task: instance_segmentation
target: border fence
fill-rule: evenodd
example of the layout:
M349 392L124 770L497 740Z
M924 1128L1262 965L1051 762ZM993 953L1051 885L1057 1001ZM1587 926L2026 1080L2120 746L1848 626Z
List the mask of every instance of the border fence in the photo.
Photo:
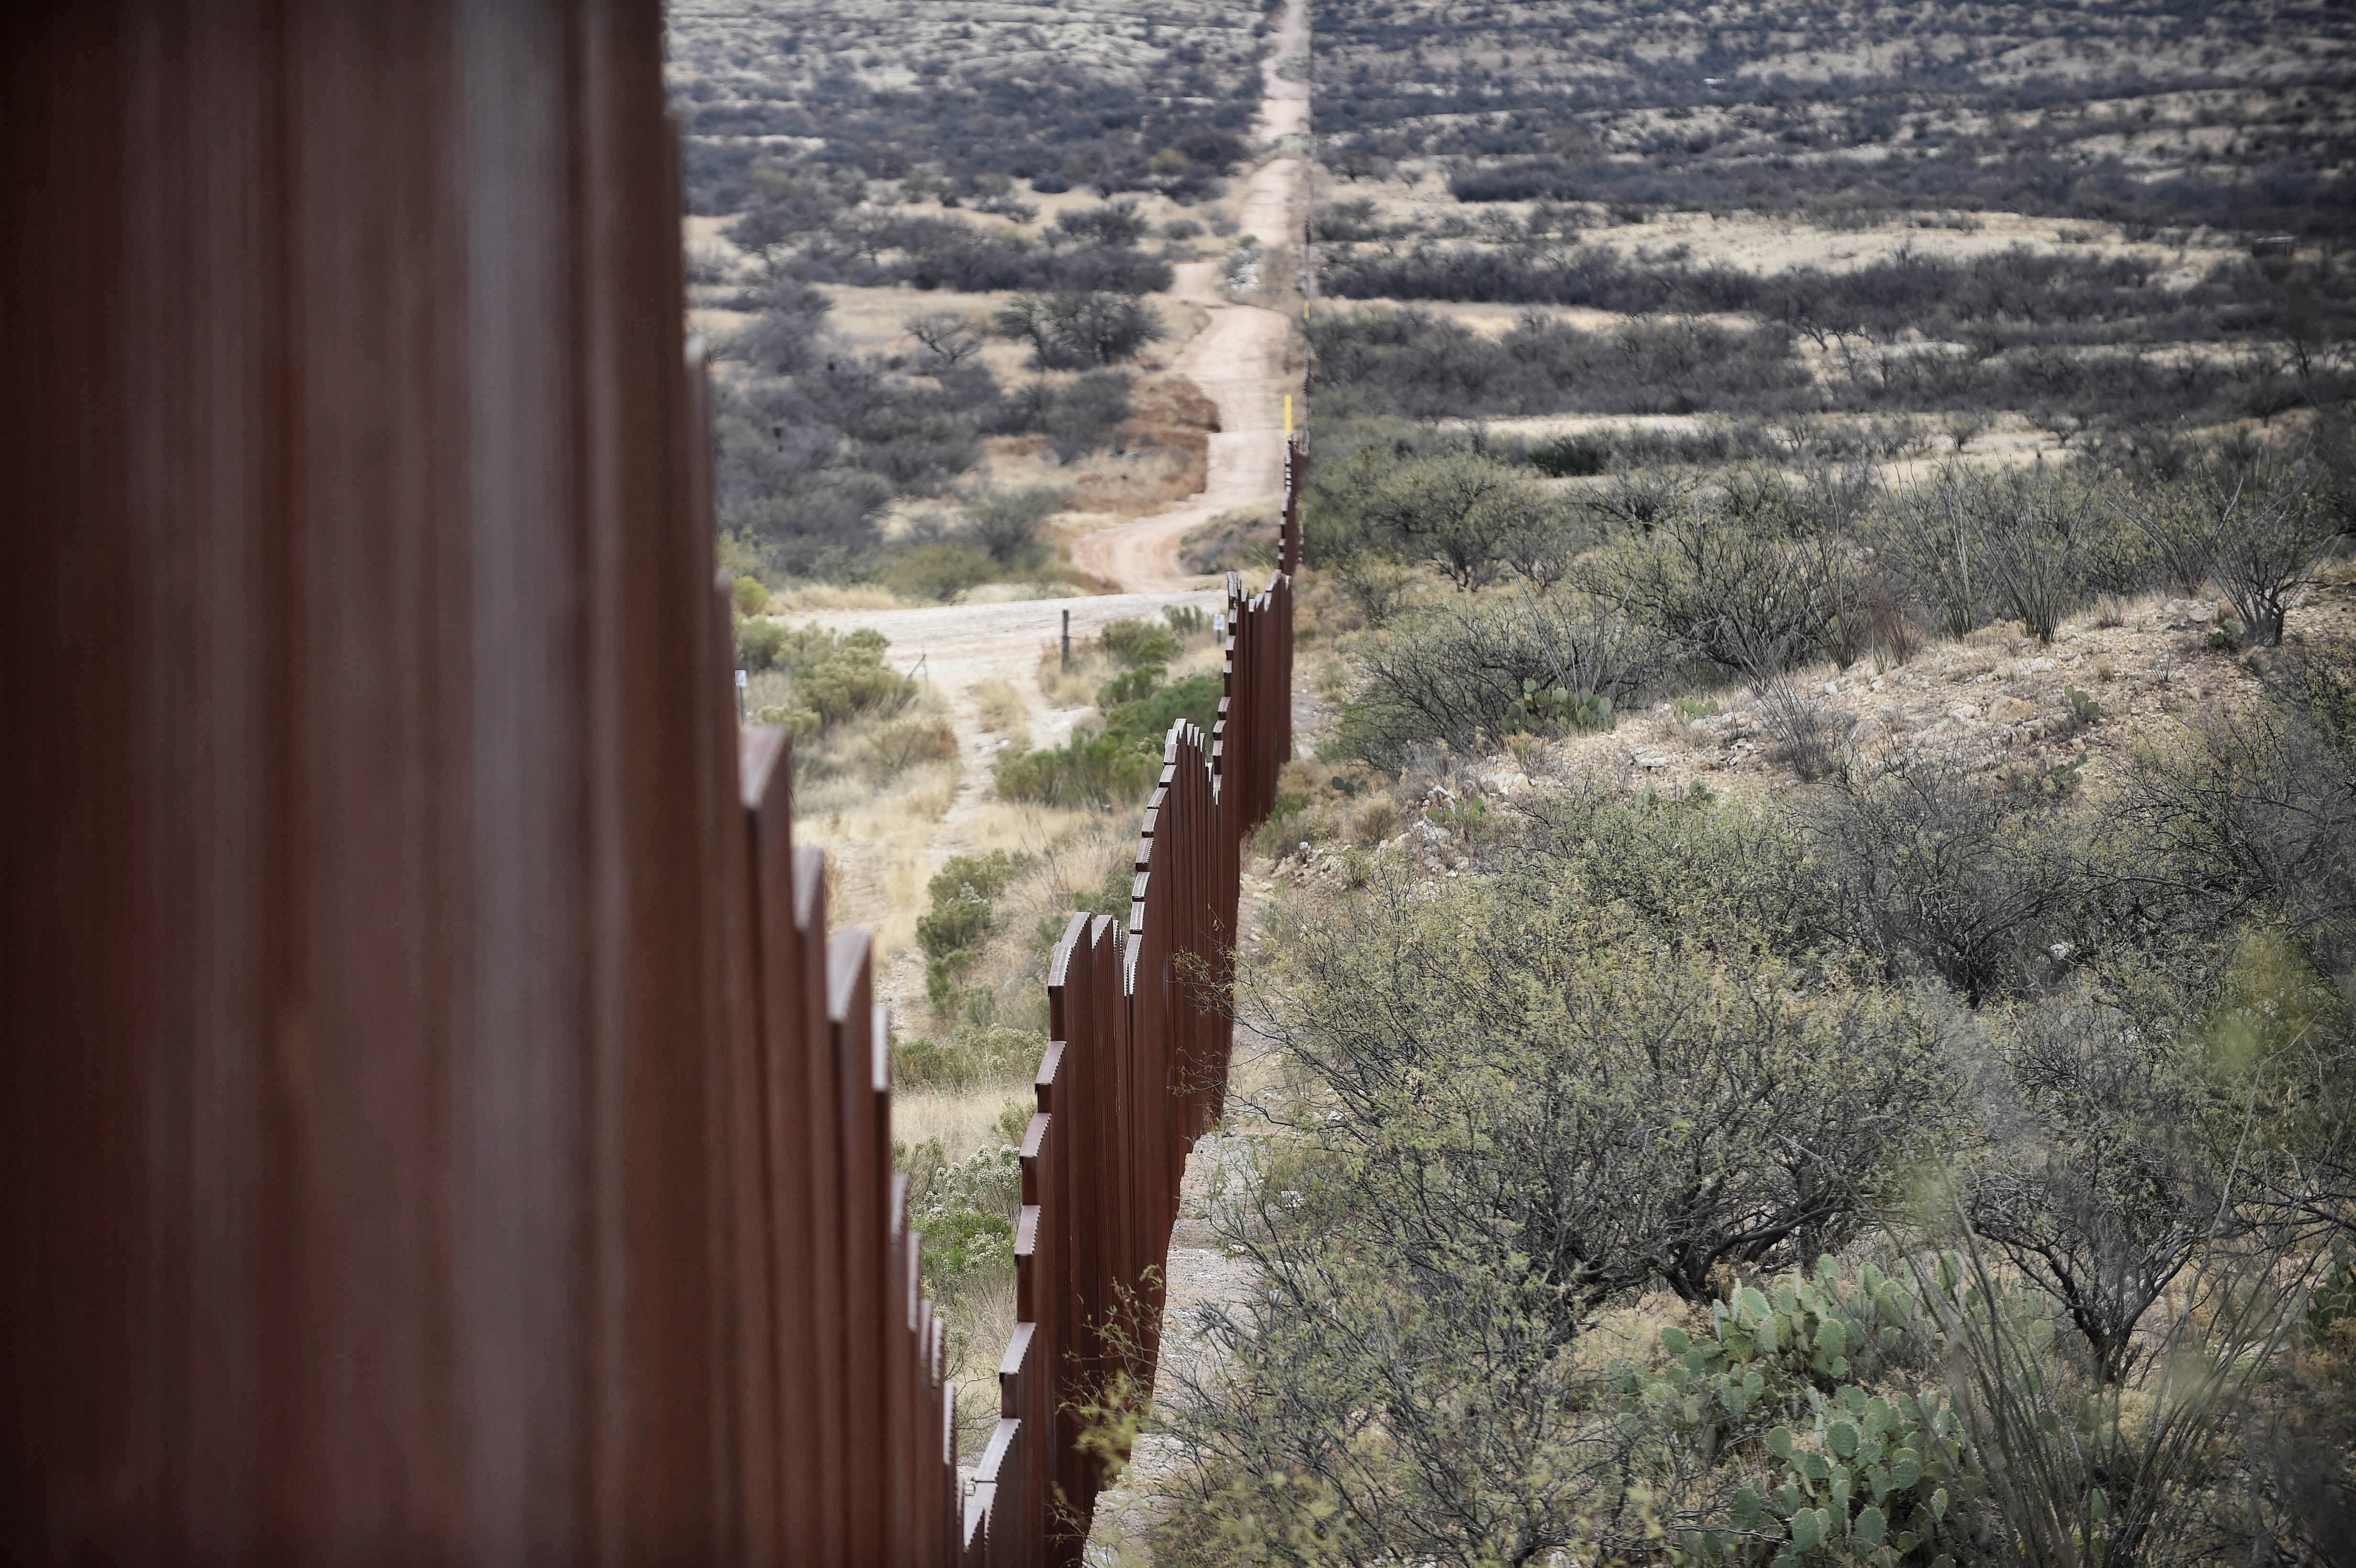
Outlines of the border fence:
M1219 1115L1242 840L1269 809L1289 737L1298 443L1289 443L1281 567L1260 593L1231 578L1226 689L1212 734L1174 729L1144 821L1128 921L1075 917L1055 955L1049 1045L1023 1148L1016 1329L1001 1365L1001 1415L965 1490L943 1354L890 1145L890 1046L863 931L829 931L823 858L792 843L789 746L736 721L724 601L713 590L709 416L700 356L682 341L677 141L665 123L660 8L651 0L35 4L0 19L0 341L11 363L0 432L12 516L0 546L0 1557L15 1563L376 1560L1032 1564L1076 1561L1100 1480L1079 1449L1077 1407L1118 1369L1151 1375L1159 1280L1186 1147Z

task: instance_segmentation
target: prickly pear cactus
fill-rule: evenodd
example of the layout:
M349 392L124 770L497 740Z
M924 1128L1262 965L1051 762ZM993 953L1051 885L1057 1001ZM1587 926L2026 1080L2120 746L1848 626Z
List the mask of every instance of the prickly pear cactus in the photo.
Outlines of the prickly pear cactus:
M1526 677L1522 684L1522 696L1510 705L1505 717L1508 732L1537 732L1610 730L1614 724L1613 708L1609 697L1590 690L1573 691L1565 687L1543 688L1533 678Z
M1676 1361L1622 1386L1655 1420L1665 1416L1699 1441L1708 1458L1751 1456L1766 1470L1739 1487L1724 1528L1681 1531L1674 1555L1685 1563L1797 1565L1805 1563L1945 1565L1954 1508L1977 1490L1966 1469L1960 1422L1941 1395L1868 1387L1925 1342L1927 1324L1912 1293L1869 1264L1854 1283L1843 1283L1826 1258L1815 1277L1785 1281L1768 1293L1748 1285L1712 1307L1709 1333L1700 1338L1665 1328L1660 1344Z

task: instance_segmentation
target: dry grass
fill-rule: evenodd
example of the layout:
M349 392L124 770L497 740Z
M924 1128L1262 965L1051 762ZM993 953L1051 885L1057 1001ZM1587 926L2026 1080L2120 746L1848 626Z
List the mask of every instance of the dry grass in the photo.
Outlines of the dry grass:
M774 589L768 601L767 611L773 615L801 611L905 608L911 603L887 589L873 584L841 584L811 582Z
M983 731L1009 737L1018 747L1028 748L1027 705L1011 681L993 679L979 683L968 693L974 700Z
M1093 707L1097 690L1119 670L1117 665L1095 650L1093 643L1075 638L1069 665L1063 663L1059 643L1052 642L1044 645L1036 673L1036 684L1050 708L1067 710Z
M947 715L937 695L927 691L911 709L889 720L863 720L805 745L796 781L796 836L798 842L827 849L830 861L830 913L834 925L863 924L873 928L879 966L913 940L915 922L923 911L932 841L938 825L956 797L959 769L952 748L914 748L921 757L892 777L879 777L878 743L913 724L937 731Z
M937 1140L949 1162L961 1161L981 1148L997 1144L1001 1139L999 1125L1010 1105L1032 1104L1033 1096L1028 1081L1019 1077L964 1093L928 1090L899 1089L893 1094L892 1134L894 1140L913 1145Z

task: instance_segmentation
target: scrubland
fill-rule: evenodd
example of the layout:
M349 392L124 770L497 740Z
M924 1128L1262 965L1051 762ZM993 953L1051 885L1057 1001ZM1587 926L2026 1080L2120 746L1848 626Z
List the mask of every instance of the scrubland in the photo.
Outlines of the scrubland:
M1237 231L1230 176L1248 168L1266 16L1249 6L1003 5L977 13L772 0L670 8L671 97L686 134L690 317L714 354L718 499L726 566L814 606L846 590L895 606L999 596L1044 597L1101 589L1069 560L1073 536L1156 511L1203 489L1215 408L1170 365L1205 322L1204 302L1177 285L1176 267L1225 255Z
M2333 1563L2356 1537L2356 584L2348 212L2350 19L2330 7L2104 5L1751 11L1336 0L1317 11L1313 449L1301 661L1315 751L1289 768L1252 885L1269 903L1237 1005L1260 1057L1243 1114L1269 1124L1206 1211L1248 1285L1197 1309L1203 1357L1155 1404L1156 1563Z
M2356 603L2349 14L2331 5L1672 8L1330 0L1314 15L1313 456L1300 657L1304 748L1254 849L1237 1115L1276 1133L1228 1147L1202 1230L1241 1283L1192 1307L1191 1355L1151 1414L1157 1563L2335 1563L2356 1529ZM1082 590L1057 540L1183 485L1200 419L1153 369L1191 327L1169 270L1214 258L1235 291L1270 270L1229 247L1258 12L999 9L977 17L815 6L680 13L677 89L691 118L695 301L720 342L728 559L791 607ZM1138 622L969 699L994 736L987 774L942 747L920 686L828 716L820 658L754 688L803 737L807 831L837 849L841 909L882 929L901 1016L901 1139L960 1372L980 1393L1012 1313L1012 1136L1042 1037L1042 964L1070 910L1124 911L1135 799L1169 721L1204 712L1205 628ZM1267 518L1222 517L1181 546L1201 570L1266 562Z

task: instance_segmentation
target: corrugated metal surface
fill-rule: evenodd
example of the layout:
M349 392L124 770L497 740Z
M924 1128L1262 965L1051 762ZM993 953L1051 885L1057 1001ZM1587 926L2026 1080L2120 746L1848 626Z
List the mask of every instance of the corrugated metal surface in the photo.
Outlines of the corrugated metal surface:
M1057 958L1056 1030L1024 1152L1023 1310L982 1484L960 1512L950 1394L889 1148L889 1045L863 933L828 933L820 859L793 847L785 741L734 726L725 610L714 593L702 366L681 336L676 141L663 120L660 10L648 0L213 3L16 6L0 36L7 523L0 582L0 880L8 910L0 992L0 1555L11 1560L1071 1561L1093 1492L1065 1405L1111 1364L1096 1327L1163 1253L1184 1147L1216 1114L1226 1034L1210 997L1234 932L1237 848L1289 752L1290 579L1235 605L1228 694L1218 735L1173 734L1141 846L1130 922L1076 920Z

